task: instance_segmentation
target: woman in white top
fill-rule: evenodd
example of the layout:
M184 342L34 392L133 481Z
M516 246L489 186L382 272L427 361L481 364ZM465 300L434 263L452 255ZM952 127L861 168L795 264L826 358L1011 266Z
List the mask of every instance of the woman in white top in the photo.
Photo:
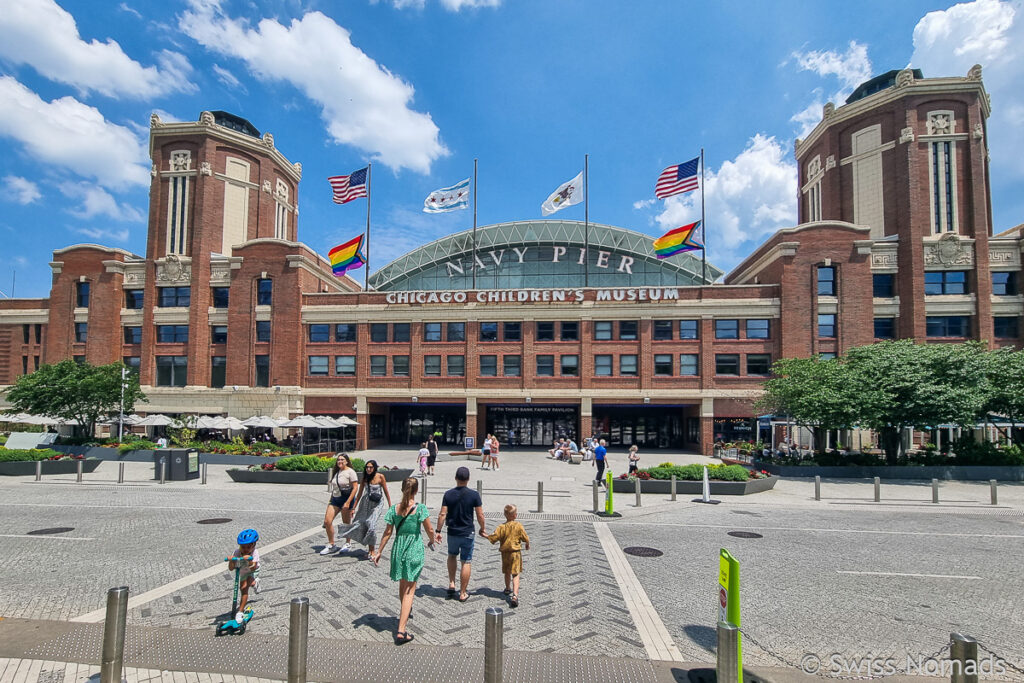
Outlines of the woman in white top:
M329 492L331 497L325 513L324 526L327 534L328 544L320 551L320 555L326 555L338 549L335 545L335 532L333 521L338 511L341 512L343 522L347 524L351 522L352 508L355 498L358 475L350 465L349 457L343 453L339 453L332 468L329 483ZM340 550L344 552L350 549L348 537Z

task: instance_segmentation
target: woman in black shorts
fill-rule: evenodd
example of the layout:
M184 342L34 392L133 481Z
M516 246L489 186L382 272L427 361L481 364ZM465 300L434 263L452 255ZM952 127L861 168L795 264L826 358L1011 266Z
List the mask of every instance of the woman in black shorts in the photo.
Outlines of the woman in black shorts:
M327 535L328 542L320 552L321 555L326 555L336 550L335 541L335 530L333 522L337 513L341 511L343 522L347 524L351 521L352 510L359 476L351 466L347 455L339 452L334 466L331 470L331 475L328 486L331 497L325 513L324 525ZM346 543L342 546L341 551L349 551L349 544L346 538Z
M427 462L429 475L434 475L434 469L437 453L438 455L438 446L436 441L434 435L431 435L427 443L427 446L429 453Z

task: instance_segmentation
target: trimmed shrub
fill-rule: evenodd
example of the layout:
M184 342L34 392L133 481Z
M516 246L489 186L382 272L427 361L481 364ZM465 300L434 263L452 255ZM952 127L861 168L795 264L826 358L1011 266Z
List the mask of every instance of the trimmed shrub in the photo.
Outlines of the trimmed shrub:
M53 459L58 459L64 457L70 457L62 453L49 449L0 449L0 462L29 461L33 461Z
M703 465L697 464L679 465L661 466L640 470L649 474L651 479L669 480L674 474L678 480L698 481L703 479ZM750 477L747 469L739 465L711 465L707 466L709 479L724 481L747 481Z

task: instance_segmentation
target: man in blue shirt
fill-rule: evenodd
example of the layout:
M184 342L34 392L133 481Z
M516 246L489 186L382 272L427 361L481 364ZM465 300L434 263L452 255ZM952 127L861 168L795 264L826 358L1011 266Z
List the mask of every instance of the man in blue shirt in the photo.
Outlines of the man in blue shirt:
M447 520L448 528L448 551L447 566L449 578L448 598L455 597L455 576L458 560L462 561L460 579L459 602L465 602L468 598L468 585L471 574L471 563L474 546L474 514L479 525L479 534L486 537L485 524L482 508L482 500L478 492L467 486L470 476L469 468L462 466L456 470L456 487L448 490L444 495L436 529L435 542L440 543L442 539L441 530Z
M594 450L594 458L593 463L597 470L597 474L595 479L600 485L604 485L604 480L603 475L606 465L606 455L607 451L606 446L606 441L602 438Z

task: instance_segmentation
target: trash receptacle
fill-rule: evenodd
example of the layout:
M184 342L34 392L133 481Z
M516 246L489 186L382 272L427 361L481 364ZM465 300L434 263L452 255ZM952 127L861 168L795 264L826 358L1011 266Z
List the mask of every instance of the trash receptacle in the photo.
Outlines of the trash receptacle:
M198 450L182 449L162 449L154 452L154 462L155 466L154 479L160 480L161 461L165 460L167 465L166 480L181 481L200 478Z

